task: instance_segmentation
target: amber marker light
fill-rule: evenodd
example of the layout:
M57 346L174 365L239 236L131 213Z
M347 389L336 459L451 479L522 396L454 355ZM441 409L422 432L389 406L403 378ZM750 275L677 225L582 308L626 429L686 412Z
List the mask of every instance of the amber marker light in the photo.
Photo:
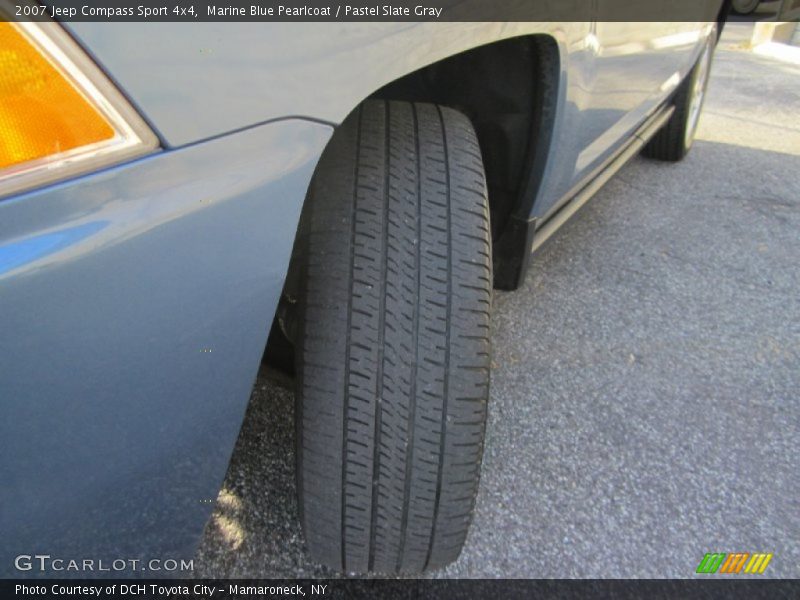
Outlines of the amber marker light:
M0 197L122 161L151 151L158 146L155 136L118 91L58 24L51 22L29 23L0 22Z

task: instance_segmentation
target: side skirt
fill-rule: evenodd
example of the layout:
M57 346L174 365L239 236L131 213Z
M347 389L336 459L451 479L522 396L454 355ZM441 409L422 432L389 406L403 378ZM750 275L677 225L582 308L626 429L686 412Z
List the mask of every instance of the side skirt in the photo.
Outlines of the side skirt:
M597 192L601 189L612 176L633 157L637 154L655 133L667 122L674 112L674 106L666 105L645 121L643 124L619 150L605 161L582 181L574 187L542 218L534 221L534 231L531 249L531 253L537 250L548 239Z

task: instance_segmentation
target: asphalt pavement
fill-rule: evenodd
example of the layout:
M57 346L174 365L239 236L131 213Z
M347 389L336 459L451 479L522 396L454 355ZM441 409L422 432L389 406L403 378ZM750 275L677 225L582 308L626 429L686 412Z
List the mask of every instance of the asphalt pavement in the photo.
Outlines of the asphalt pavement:
M791 52L779 58L744 51L738 24L720 42L696 145L685 161L671 165L635 158L538 251L523 287L514 293L495 292L493 324L494 364L485 457L474 522L461 559L432 577L691 577L706 552L774 552L764 577L800 577L800 63ZM264 370L256 384L246 421L224 487L194 563L198 575L206 577L311 577L336 575L306 559L299 525L294 483L293 393Z

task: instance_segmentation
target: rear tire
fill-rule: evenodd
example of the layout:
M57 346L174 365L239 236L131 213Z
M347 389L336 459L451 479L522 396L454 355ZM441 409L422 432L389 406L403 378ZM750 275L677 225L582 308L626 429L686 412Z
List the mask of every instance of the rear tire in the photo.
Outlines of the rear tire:
M753 13L758 7L760 3L760 0L733 0L731 5L734 12L741 15L747 15Z
M477 492L487 413L490 360L489 324L492 281L489 214L484 170L475 133L467 117L443 106L368 100L341 125L323 154L305 206L294 260L300 265L299 322L297 338L298 402L297 474L301 518L309 554L320 563L345 572L411 573L442 566L456 559L464 543Z
M651 139L641 152L646 157L666 161L676 162L682 160L688 153L693 143L705 99L714 47L717 37L716 28L709 36L699 58L692 70L676 91L672 103L675 109L671 117L665 124Z

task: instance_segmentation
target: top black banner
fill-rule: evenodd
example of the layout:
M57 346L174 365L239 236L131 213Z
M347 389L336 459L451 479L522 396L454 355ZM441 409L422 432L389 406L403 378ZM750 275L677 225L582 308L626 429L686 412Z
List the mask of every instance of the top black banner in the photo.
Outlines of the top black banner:
M183 22L206 21L233 22L361 22L380 21L389 22L462 21L487 22L582 21L714 21L726 16L731 0L389 0L315 0L287 1L265 0L128 0L43 0L37 3L30 0L0 0L0 20L29 21L57 20L67 22ZM796 20L800 11L800 0L764 0L774 7L773 20Z

